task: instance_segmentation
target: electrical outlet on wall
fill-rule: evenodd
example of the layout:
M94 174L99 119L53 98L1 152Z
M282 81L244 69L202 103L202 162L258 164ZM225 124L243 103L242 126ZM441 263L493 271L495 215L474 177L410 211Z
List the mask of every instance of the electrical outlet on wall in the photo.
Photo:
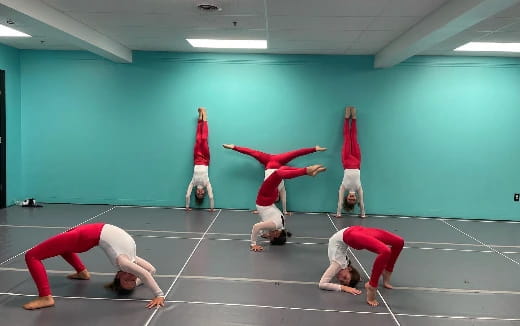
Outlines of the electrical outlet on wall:
M516 193L514 195L514 201L516 201L516 202L520 201L520 194Z

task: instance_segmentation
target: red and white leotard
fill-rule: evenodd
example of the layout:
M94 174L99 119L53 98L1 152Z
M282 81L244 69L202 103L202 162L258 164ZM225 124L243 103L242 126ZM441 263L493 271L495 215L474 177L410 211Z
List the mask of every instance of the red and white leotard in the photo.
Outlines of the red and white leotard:
M360 174L361 158L361 153L360 146L357 139L357 119L344 119L343 138L343 143L341 156L344 173L343 179L339 189L338 205L337 210L337 215L340 216L341 214L344 198L345 191L357 193L360 210L360 214L363 218L365 215L365 211L363 195L363 190L361 184Z
M258 192L256 203L256 207L262 220L260 223L256 223L253 227L251 235L251 245L256 245L256 239L262 230L270 230L283 229L285 225L284 217L281 211L274 204L278 196L278 186L283 179L288 179L298 177L306 174L306 168L297 168L284 166L276 170L266 179L265 179Z
M208 136L209 134L207 121L198 120L197 125L195 142L194 147L194 167L193 176L188 186L186 194L186 208L189 208L191 194L193 187L200 188L206 188L210 202L210 208L214 209L214 197L209 177L210 151L208 141Z
M50 287L47 275L42 260L60 255L79 273L87 268L79 258L78 253L85 252L98 245L103 249L111 263L119 270L133 274L139 279L138 283L142 282L152 291L155 296L165 296L152 276L156 270L150 263L136 255L136 246L132 237L123 230L113 225L102 223L95 223L93 224L85 224L71 229L66 232L56 235L46 240L29 250L25 255L26 264L37 286L40 297L51 295Z
M189 207L191 194L194 187L199 188L206 188L210 202L210 208L214 209L214 197L211 184L209 178L208 169L208 165L195 165L192 179L189 184L187 189L186 196L186 207Z
M376 258L373 264L369 284L374 287L378 287L378 281L384 270L392 272L397 259L404 246L404 239L397 235L382 229L373 228L361 226L352 226L343 229L335 233L329 240L328 253L330 264L321 279L319 285L320 289L329 290L341 291L341 285L330 282L337 274L340 270L348 267L347 252L349 247L358 250L366 249L377 254Z
M284 166L297 157L316 152L316 147L304 148L283 153L277 154L272 154L266 153L245 147L235 146L234 145L233 150L251 156L264 166L265 172L264 181L275 171L281 167ZM287 212L287 205L285 184L283 180L278 184L278 189L283 212Z

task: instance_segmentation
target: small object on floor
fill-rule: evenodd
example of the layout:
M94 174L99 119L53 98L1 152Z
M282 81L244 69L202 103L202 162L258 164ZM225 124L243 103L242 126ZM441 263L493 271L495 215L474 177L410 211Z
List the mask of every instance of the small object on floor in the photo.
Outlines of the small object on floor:
M29 198L19 202L17 202L17 204L23 207L44 207L41 205L37 204L36 200L33 198Z

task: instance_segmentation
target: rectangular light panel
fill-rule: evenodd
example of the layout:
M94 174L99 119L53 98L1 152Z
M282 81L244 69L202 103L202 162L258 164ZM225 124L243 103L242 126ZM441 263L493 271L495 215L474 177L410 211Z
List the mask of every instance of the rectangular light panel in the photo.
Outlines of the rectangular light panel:
M486 42L470 42L453 50L455 51L466 51L487 52L520 52L520 43L508 43Z
M0 37L31 37L31 36L27 34L16 30L6 26L2 25L0 25Z
M193 47L210 48L222 48L245 49L267 49L267 40L233 40L211 39L186 39Z

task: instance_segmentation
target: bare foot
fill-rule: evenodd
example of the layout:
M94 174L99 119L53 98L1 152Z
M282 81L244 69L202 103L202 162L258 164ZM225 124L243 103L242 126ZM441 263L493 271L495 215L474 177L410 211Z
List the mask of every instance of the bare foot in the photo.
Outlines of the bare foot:
M326 171L326 167L322 166L320 167L316 170L316 171L314 175L318 175L316 174Z
M369 305L374 307L378 305L379 304L377 300L376 299L376 294L377 288L373 287L367 282L365 285L365 287L367 291L367 300L366 300Z
M223 144L222 146L227 149L232 149L236 146L233 144Z
M306 171L307 175L314 176L326 170L326 169L323 165L317 164L316 165L308 166L306 169Z
M306 170L307 175L313 175L313 173L321 166L318 164L314 165L308 166L307 165Z
M201 110L202 119L203 121L207 121L207 112L205 108L200 108Z
M316 151L325 151L328 149L323 147L322 147L318 145L315 146Z
M351 107L349 106L345 108L345 119L350 119L351 113Z
M84 270L78 273L74 273L74 274L67 275L67 278L71 279L80 280L89 280L90 278L90 274L85 268Z
M53 298L50 294L49 296L39 297L38 298L23 305L23 309L31 310L43 308L54 306L55 303Z
M390 279L392 274L393 273L385 270L383 272L383 283L384 287L389 289L393 289L393 287L390 283Z
M351 115L352 119L357 119L356 110L356 108L355 107L351 107Z
M258 210L255 210L251 212L254 214L259 214Z

